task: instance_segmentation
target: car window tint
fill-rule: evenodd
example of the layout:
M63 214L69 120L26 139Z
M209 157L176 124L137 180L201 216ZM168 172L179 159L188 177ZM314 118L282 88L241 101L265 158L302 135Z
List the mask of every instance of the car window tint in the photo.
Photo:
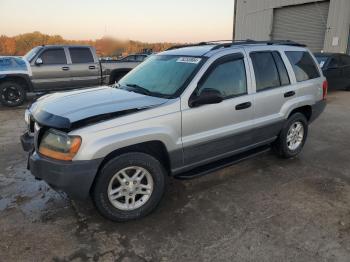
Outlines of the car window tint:
M293 68L296 78L297 82L305 81L307 80L316 78L320 76L319 72L316 66L314 61L309 53L304 51L287 51L285 52Z
M53 49L45 50L40 56L43 62L43 64L67 64L66 56L64 51L61 47L61 49Z
M278 70L280 77L280 81L282 86L289 85L290 83L290 81L288 73L284 63L279 52L275 51L274 50L273 54Z
M342 55L341 60L342 60L342 64L345 66L350 66L350 56L344 55Z
M220 64L215 67L210 73L202 85L200 86L199 93L204 89L208 88L209 89L213 89L218 90L221 94L223 98L228 98L248 93L247 92L247 83L244 63L243 59L237 59L239 60L228 61Z
M94 61L94 59L91 52L89 48L69 48L70 55L71 57L72 63L93 63Z
M340 65L340 61L338 57L332 57L329 62L328 67L334 68L335 67L339 67Z
M136 57L136 61L139 62L143 62L145 58L145 56L141 55L137 55Z
M276 64L275 63L273 56L271 52L255 52L250 55L252 60L256 81L256 90L259 91L280 86L280 80Z
M128 56L122 60L129 62L134 62L135 60L135 56L133 55L129 56Z

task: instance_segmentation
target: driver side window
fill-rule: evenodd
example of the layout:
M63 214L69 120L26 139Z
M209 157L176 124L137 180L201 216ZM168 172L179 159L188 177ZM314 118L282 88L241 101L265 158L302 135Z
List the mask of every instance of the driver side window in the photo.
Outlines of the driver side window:
M204 76L205 80L200 86L198 92L198 96L205 89L217 90L221 94L223 99L226 99L242 95L247 94L247 84L245 67L244 63L243 58L238 59L233 59L231 60L225 59L221 62L218 63L211 68L208 69L209 72L207 76Z

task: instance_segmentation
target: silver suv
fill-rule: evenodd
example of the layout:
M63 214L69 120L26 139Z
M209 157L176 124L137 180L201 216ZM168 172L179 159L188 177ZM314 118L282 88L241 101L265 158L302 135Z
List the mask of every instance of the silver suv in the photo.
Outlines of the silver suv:
M159 203L164 192L167 176L193 177L225 166L271 146L279 156L286 158L293 157L300 153L306 140L309 124L324 110L327 90L327 83L313 55L304 46L290 41L278 42L259 42L250 40L245 42L203 43L191 46L179 46L153 56L130 72L113 87L104 87L46 95L32 104L24 115L29 129L21 138L23 148L30 152L28 166L34 176L47 182L52 187L64 191L73 198L86 198L90 196L102 215L114 221L124 221L141 217L150 213Z

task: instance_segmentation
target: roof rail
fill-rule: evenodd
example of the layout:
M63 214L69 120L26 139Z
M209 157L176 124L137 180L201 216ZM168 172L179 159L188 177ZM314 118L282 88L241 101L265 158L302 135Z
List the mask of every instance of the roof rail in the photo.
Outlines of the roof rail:
M244 41L239 42L235 42L230 44L225 43L220 45L218 45L212 48L211 50L215 50L221 48L230 47L236 45L253 45L257 44L274 45L284 45L293 46L306 47L306 45L298 43L294 41L288 40L275 40L261 41L257 41L249 39Z
M298 43L294 41L288 40L276 40L258 41L250 39L245 39L247 40L221 40L209 41L191 44L173 46L167 49L167 51L170 50L182 48L187 47L203 46L208 45L212 45L216 43L218 43L210 50L216 50L222 48L226 48L237 45L253 45L257 44L274 45L286 45L293 46L306 47L306 45Z

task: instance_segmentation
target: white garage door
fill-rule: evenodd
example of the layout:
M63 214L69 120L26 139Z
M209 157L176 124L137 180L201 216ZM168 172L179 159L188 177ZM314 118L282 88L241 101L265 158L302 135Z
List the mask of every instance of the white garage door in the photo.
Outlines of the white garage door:
M317 2L306 4L278 8L274 9L274 13L272 35L272 40L291 40L305 44L314 52L320 51L323 49L326 30L327 28L327 23L329 8L329 1L322 2Z

